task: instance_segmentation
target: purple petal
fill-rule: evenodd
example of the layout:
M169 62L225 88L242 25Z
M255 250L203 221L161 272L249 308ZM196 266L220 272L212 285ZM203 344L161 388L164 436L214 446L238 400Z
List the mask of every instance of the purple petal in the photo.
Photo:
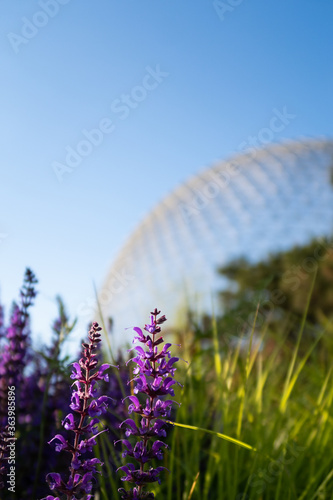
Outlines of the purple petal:
M146 324L144 328L144 329L150 333L154 333L155 332L155 328L156 328L154 320L154 316L151 316L151 322L150 324Z
M61 486L61 482L62 482L60 474L56 473L51 473L47 474L46 478L50 488L52 490Z
M69 446L68 443L62 435L58 434L52 438L48 443L49 445L53 440L57 439L59 440L61 444L58 444L58 442L55 446L55 450L58 452L68 449Z
M93 447L93 446L97 444L95 439L93 438L96 436L92 436L91 438L84 440L81 441L78 446L78 450L83 453L87 451L91 452Z
M133 329L138 335L138 337L134 337L134 338L132 342L133 343L137 342L135 341L137 340L143 342L147 341L146 340L146 338L143 333L141 329L137 327L134 327Z
M72 395L71 400L72 401L70 405L69 405L72 410L75 411L80 411L81 409L81 404L79 395L75 390Z
M127 419L121 423L119 427L121 427L124 425L128 425L129 427L130 428L126 429L125 434L128 438L131 434L135 435L139 435L139 430L136 425L133 419Z
M163 380L162 377L156 377L153 382L151 386L154 391L158 390L161 385Z
M104 371L110 368L111 365L107 364L102 364L98 371L98 374L96 378L98 380L102 380L102 379L108 382L109 380L109 375L107 374L103 374Z
M102 463L98 458L91 458L93 459L88 459L83 462L82 467L83 470L89 471L93 473L100 473L100 471L97 471L96 467L98 466L96 465L103 465L103 461Z
M75 362L74 364L73 362L73 371L71 375L70 374L70 378L75 379L81 379L82 377L82 373L81 368L79 364L80 363ZM75 371L76 369L76 373Z
M71 413L69 414L68 414L62 422L63 427L67 430L74 430L76 427L74 419L74 417Z
M86 493L90 493L93 487L92 482L93 477L92 472L87 472L87 473L83 475L81 485L85 492Z
M141 346L136 346L135 349L138 353L141 358L145 358L146 356L146 354L144 350Z
M132 402L133 403L128 406L128 412L130 415L133 411L136 412L141 412L142 408L138 399L136 396L128 396L128 400L129 398ZM125 399L127 399L126 397Z

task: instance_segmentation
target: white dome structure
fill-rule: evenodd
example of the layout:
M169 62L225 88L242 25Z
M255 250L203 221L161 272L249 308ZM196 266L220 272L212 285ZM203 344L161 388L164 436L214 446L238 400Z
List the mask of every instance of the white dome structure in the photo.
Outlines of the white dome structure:
M260 261L272 253L308 243L311 239L333 235L333 140L305 140L271 145L239 155L204 170L177 188L157 205L138 226L122 249L113 264L99 295L100 304L104 317L113 317L114 323L115 344L129 342L133 335L124 333L124 328L145 323L152 309L157 306L168 318L168 325L172 326L179 318L176 313L182 306L189 304L200 310L210 310L212 295L226 286L226 280L217 274L217 269L237 258L244 257L253 262Z

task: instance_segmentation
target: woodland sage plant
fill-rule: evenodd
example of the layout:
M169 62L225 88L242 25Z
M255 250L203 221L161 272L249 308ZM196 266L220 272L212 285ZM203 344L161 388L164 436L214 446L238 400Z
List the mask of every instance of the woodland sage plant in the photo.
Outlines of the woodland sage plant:
M16 425L16 413L19 411L24 412L25 409L22 403L23 398L21 393L22 383L24 378L23 373L29 357L30 334L29 323L29 309L33 304L37 293L35 287L37 280L33 272L28 267L25 272L23 285L20 291L20 298L18 302L14 302L8 327L5 327L4 320L4 314L2 306L0 306L0 490L5 487L4 479L9 466L8 455L8 445L15 443Z
M161 399L165 396L174 396L173 384L179 383L174 380L175 369L174 364L180 358L172 357L169 349L172 344L167 343L162 346L164 339L159 335L161 331L160 325L167 321L164 315L158 318L160 312L156 308L151 314L151 322L143 327L147 334L146 336L139 327L133 328L137 335L132 342L139 341L146 349L141 346L135 346L136 356L130 360L136 364L133 372L135 376L133 380L134 386L134 395L128 396L131 402L128 408L128 412L138 414L141 418L139 427L131 417L127 419L120 425L126 427L125 434L127 438L132 436L136 438L136 443L132 444L128 439L121 440L126 449L122 454L135 460L138 464L129 463L119 468L126 473L121 479L134 484L133 488L127 491L123 488L119 489L122 499L154 499L154 493L145 490L146 485L160 480L159 476L164 467L153 468L149 463L154 459L163 460L163 449L168 446L160 439L166 437L166 419L170 419L171 407L174 401ZM138 398L140 394L145 398L145 403Z
M83 357L77 362L73 363L73 370L71 378L76 380L73 384L76 388L72 394L70 407L73 412L68 414L62 422L64 429L74 432L73 442L69 442L61 434L57 434L49 443L56 441L55 448L57 452L65 451L71 454L71 462L69 468L70 473L68 479L64 480L59 473L49 473L46 478L51 490L56 492L58 496L47 495L43 500L58 500L63 499L70 500L83 499L88 500L92 499L93 480L98 472L97 467L103 464L98 458L83 458L84 454L91 453L96 442L96 437L109 429L98 432L97 426L99 422L99 416L107 411L109 397L104 395L97 398L97 382L101 380L109 381L106 371L111 365L103 364L96 370L98 362L95 351L99 343L102 329L95 321L89 332L89 343L83 343Z

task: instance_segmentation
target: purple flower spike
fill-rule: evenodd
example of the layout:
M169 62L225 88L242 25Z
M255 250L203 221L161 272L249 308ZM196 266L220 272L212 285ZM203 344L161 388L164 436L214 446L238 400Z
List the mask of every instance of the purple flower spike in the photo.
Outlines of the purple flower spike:
M170 351L171 343L166 343L162 348L158 347L164 343L163 337L159 335L161 331L160 325L166 321L165 315L158 318L160 312L156 308L151 314L150 323L145 325L146 336L138 326L134 328L136 335L132 343L139 342L145 346L134 346L136 354L130 361L136 365L133 371L134 395L128 396L130 403L128 407L128 413L136 413L142 417L139 428L131 418L125 420L120 426L125 428L125 436L130 439L134 437L138 440L134 446L128 439L121 440L124 446L123 456L131 457L138 462L139 467L129 463L119 468L126 474L120 480L134 483L134 487L127 491L123 488L119 489L122 499L154 499L154 494L144 489L147 484L160 481L160 473L165 467L151 468L146 465L153 459L163 460L163 450L168 446L160 438L166 437L165 427L167 423L163 418L170 419L172 401L159 399L166 395L174 396L174 386L177 382L173 379L176 369L174 365L180 358L172 357ZM145 395L145 405L142 399L140 395Z
M1 343L0 356L0 432L3 432L8 423L7 398L7 391L9 386L14 386L18 388L23 386L25 367L29 360L30 329L29 326L29 310L32 305L37 294L35 287L37 280L34 274L30 269L26 269L24 278L24 282L20 292L20 298L17 304L14 302L10 318L10 322L9 326L5 328L4 323L3 310L0 306L0 339L6 342ZM0 484L2 484L1 476L3 475L1 471L2 463L0 459ZM21 414L23 414L24 408L20 408Z
M98 472L97 467L104 464L97 458L82 458L83 454L92 452L93 448L96 444L96 437L108 429L97 432L98 417L107 411L108 402L111 398L102 395L96 399L96 384L98 380L108 381L108 376L104 371L111 366L105 363L96 371L98 361L94 352L100 341L101 329L97 323L93 323L92 327L89 332L89 343L83 343L83 357L77 362L73 363L71 378L76 380L73 384L77 389L72 392L70 408L74 413L69 413L62 422L65 429L74 433L74 443L70 444L62 435L58 434L49 442L56 441L55 448L57 452L66 451L71 453L70 475L66 483L58 473L51 473L47 475L47 481L51 490L56 490L59 495L58 497L49 496L42 500L60 500L60 498L73 500L82 499L88 500L94 498L91 494L93 487L93 480Z

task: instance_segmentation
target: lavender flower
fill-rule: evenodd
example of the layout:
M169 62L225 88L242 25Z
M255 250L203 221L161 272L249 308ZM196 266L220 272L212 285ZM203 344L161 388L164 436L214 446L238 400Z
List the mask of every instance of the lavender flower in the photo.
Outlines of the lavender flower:
M28 310L33 303L36 293L34 285L38 282L34 274L30 269L26 269L23 286L20 291L20 305L14 303L9 326L5 331L5 334L7 342L2 350L0 362L0 373L2 381L0 392L2 393L8 385L18 386L23 378L23 370L27 361L27 351L29 344L29 332L28 328L29 320L29 314ZM0 319L0 328L3 329L3 313L1 310Z
M127 419L119 426L125 428L125 434L127 438L134 436L138 439L134 446L128 439L121 440L125 448L123 456L131 457L139 463L139 469L130 463L118 468L126 473L121 479L136 484L134 488L127 491L123 488L119 489L122 499L154 499L154 494L143 489L147 483L160 482L160 472L166 468L162 467L153 468L147 464L153 459L163 460L163 450L168 446L160 439L166 436L165 419L170 419L172 400L160 398L164 396L174 396L173 384L179 383L174 380L175 364L180 358L171 356L169 349L172 344L165 344L160 351L158 347L165 341L162 336L155 338L161 331L160 325L166 321L165 316L157 317L160 313L156 308L151 314L151 322L143 328L148 334L144 334L140 328L133 328L137 335L132 342L140 341L146 348L146 351L140 346L134 347L137 355L130 360L136 364L134 371L134 395L127 397L131 402L128 408L129 414L136 413L142 417L139 427L131 417ZM138 394L146 395L145 405L140 400Z
M93 481L95 474L100 472L96 468L103 463L97 458L82 458L83 454L92 452L93 447L96 443L96 437L109 429L97 432L98 417L107 411L109 397L101 396L96 399L96 382L102 380L108 381L108 375L105 371L112 365L104 364L96 371L98 362L94 352L101 340L99 332L103 329L95 322L89 332L90 343L83 343L84 356L78 362L74 363L71 378L76 380L73 384L75 388L72 394L70 407L73 412L68 414L62 422L64 428L68 431L74 432L74 443L72 444L60 434L53 437L49 443L54 442L57 452L65 451L71 454L70 475L66 483L59 473L49 473L46 478L51 490L55 490L59 496L47 496L42 500L60 500L62 494L68 500L74 500L84 498L88 500L92 498Z
M14 303L9 326L5 329L4 322L3 308L0 306L0 338L1 342L0 357L0 465L0 475L4 477L7 466L5 444L8 437L8 431L7 427L8 421L8 386L14 386L16 397L16 409L20 409L20 393L21 383L23 379L23 372L28 360L29 334L29 314L28 310L33 303L36 296L35 285L37 281L32 271L28 268L25 273L24 282L20 292L20 300L19 305ZM0 490L4 482L0 480Z

